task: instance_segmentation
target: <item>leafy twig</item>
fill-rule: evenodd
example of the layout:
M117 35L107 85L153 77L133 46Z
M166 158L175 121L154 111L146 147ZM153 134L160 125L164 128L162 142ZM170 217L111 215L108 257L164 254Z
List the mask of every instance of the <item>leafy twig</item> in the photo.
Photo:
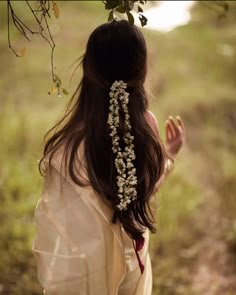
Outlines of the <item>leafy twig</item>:
M146 25L148 20L147 19L143 14L143 9L141 5L143 5L148 1L144 0L131 0L133 1L127 0L102 0L103 4L104 2L105 8L106 10L110 10L108 17L108 21L110 21L114 19L116 19L116 12L123 14L127 14L126 15L131 26L132 25L133 25L135 21L133 15L131 11L134 10L135 4L137 4L137 11L141 25L144 26Z
M55 0L39 0L38 2L39 6L34 10L28 0L25 1L35 20L39 27L38 31L33 30L22 20L16 14L12 5L12 0L7 0L7 11L8 19L7 23L8 25L8 43L9 47L14 53L18 57L23 56L25 52L25 47L21 51L21 55L16 52L12 45L11 40L11 23L10 21L11 19L16 29L30 42L30 38L28 35L29 32L31 35L36 34L40 35L48 43L51 48L51 53L50 57L51 61L51 72L53 84L54 84L53 91L49 91L49 94L54 93L56 88L59 97L62 92L67 94L67 90L61 87L62 84L60 78L55 74L54 65L54 57L55 43L47 19L51 17L50 12L51 7L50 2L52 2L52 7L54 11L54 15L57 19L59 16L59 9L57 5ZM45 30L45 26L48 36L44 35Z

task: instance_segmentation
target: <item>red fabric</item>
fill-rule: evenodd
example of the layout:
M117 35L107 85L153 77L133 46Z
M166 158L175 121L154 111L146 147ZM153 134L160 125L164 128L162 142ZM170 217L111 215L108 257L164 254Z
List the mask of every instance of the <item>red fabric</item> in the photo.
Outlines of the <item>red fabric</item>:
M136 244L136 251L139 251L143 248L145 240L143 236L140 236L139 238L135 240Z
M135 239L135 247L134 247L137 258L139 265L141 273L141 275L144 271L144 265L141 260L138 252L139 251L143 248L145 240L143 236L138 237L140 238Z

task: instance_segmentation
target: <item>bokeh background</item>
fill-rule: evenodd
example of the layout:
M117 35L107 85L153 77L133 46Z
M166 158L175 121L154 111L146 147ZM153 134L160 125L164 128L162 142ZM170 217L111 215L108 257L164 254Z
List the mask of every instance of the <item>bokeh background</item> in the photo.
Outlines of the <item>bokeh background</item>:
M164 140L164 120L170 115L180 115L185 123L187 135L185 146L176 159L176 167L156 197L158 206L157 217L157 234L152 235L151 245L154 285L153 295L175 295L179 294L194 295L236 295L236 289L236 139L235 135L236 121L236 1L228 1L230 8L225 18L220 18L209 1L204 5L198 2L191 8L191 21L168 32L142 29L147 43L149 59L149 69L146 85L150 100L150 109L155 113ZM70 84L74 61L83 54L88 36L97 25L107 21L108 14L101 1L57 1L61 16L57 19L52 17L50 21L51 28L56 45L55 55L56 71L63 81L63 85L70 91L70 96L47 95L51 87L50 48L44 40L34 36L31 42L27 42L21 35L12 29L12 40L16 49L26 48L25 56L17 59L7 46L7 22L6 1L0 1L0 155L0 294L43 294L37 281L35 265L31 250L35 229L33 214L36 204L41 192L42 178L38 171L38 161L41 157L43 145L43 137L47 130L53 126L63 113L64 109L80 78L81 71L77 70ZM22 1L16 1L14 5L17 12L29 23L33 25L33 20Z

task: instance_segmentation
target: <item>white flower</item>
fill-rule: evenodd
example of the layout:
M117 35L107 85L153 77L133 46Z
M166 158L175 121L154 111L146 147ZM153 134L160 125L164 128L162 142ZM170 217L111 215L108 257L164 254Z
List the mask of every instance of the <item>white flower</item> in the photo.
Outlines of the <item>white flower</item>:
M130 132L132 128L130 122L130 117L128 108L129 98L129 93L125 91L128 85L121 80L119 81L115 81L112 85L109 92L110 100L109 113L107 122L111 130L110 135L112 139L112 152L116 155L115 160L115 166L117 171L117 175L118 197L120 201L117 207L120 210L127 210L127 205L136 199L137 195L137 188L136 190L137 183L136 170L134 167L133 160L136 158L134 150L134 143L133 145L134 136L132 136ZM117 132L117 128L119 128L120 120L119 114L120 110L120 106L124 113L125 117L125 133L123 138L125 145L124 151L121 151L121 148L119 144L120 140Z

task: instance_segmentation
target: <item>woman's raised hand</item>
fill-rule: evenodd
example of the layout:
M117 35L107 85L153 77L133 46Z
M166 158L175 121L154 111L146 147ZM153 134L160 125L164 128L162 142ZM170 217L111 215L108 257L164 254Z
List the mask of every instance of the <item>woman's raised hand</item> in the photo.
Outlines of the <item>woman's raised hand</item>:
M183 144L185 140L185 128L183 122L179 116L176 117L177 121L177 123L172 116L168 116L170 117L166 120L165 128L166 132L166 147L169 154L173 157L178 153Z

